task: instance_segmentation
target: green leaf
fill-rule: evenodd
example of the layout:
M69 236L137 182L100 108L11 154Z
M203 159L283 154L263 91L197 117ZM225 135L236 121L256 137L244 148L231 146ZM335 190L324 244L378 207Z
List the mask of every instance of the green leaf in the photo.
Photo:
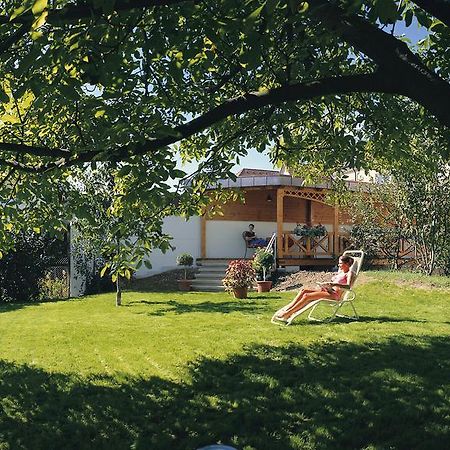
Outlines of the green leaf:
M119 177L123 177L127 175L131 172L132 168L132 166L130 165L125 165L119 170L118 175Z
M37 16L39 15L47 8L48 4L48 0L36 0L33 5L32 8L33 15Z
M59 90L63 96L70 100L77 100L79 99L79 95L75 89L71 86L67 85L60 85L59 88Z
M31 10L29 9L31 8L24 5L20 7L14 10L14 11L10 17L10 21L14 20L17 17L21 15L25 12Z
M1 88L0 89L0 102L5 103L9 103L10 99L7 93Z
M255 10L248 16L246 20L249 21L253 22L260 16L261 12L264 7L266 2L265 1L262 5Z
M405 14L405 26L408 27L411 25L413 17L413 13L412 10L407 10Z
M100 273L100 277L103 277L105 274L109 266L107 263L102 269Z
M144 260L144 265L145 265L147 269L152 269L152 263L151 265L150 261L146 260Z
M96 118L102 117L105 113L105 110L103 109L96 111L94 115L95 119Z
M43 33L39 31L33 31L31 34L31 39L34 41L38 40L39 38L43 36Z
M308 10L309 6L309 3L307 2L300 2L298 8L299 13L303 14L304 13Z
M427 28L431 25L431 21L427 16L427 15L422 12L418 11L416 14L416 17L419 24Z
M46 23L46 20L48 15L48 11L44 11L40 16L36 18L36 19L33 23L31 29L34 30L38 29Z
M393 0L378 0L376 4L378 14L380 21L384 24L390 23L394 23L398 16L397 3Z

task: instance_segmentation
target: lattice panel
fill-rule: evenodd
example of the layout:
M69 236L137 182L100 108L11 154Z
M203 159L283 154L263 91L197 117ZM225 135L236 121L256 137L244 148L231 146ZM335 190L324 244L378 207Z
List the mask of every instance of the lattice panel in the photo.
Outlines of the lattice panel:
M294 197L304 199L311 200L322 203L327 205L329 204L325 201L327 194L323 192L318 191L314 191L296 188L286 188L282 190L282 195L285 196Z

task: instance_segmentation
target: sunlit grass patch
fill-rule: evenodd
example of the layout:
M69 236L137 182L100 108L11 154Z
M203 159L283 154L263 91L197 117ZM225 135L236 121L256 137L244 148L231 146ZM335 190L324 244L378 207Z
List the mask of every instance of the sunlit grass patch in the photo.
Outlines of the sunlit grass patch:
M359 322L338 321L328 324L310 324L302 316L290 327L275 326L269 322L273 312L292 297L292 293L251 294L249 300L237 300L225 293L125 292L121 308L114 307L114 294L105 294L76 300L28 305L9 305L0 307L0 375L0 441L13 448L114 448L193 449L218 441L242 449L334 449L338 448L409 449L447 448L449 443L450 391L448 376L450 372L450 291L442 288L425 290L399 284L392 274L389 279L371 281L357 287L356 306L362 318Z

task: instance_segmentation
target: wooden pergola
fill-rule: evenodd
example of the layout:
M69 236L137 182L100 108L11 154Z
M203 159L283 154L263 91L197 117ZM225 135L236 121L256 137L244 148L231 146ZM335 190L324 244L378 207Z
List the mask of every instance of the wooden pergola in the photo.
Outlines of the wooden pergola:
M334 263L334 257L343 250L346 234L339 232L339 221L340 217L338 205L330 204L329 194L330 189L326 187L313 187L272 185L270 186L257 186L244 187L246 199L249 195L249 203L231 203L224 207L225 212L223 216L210 218L206 214L201 217L201 226L200 253L202 259L207 259L206 225L208 220L215 220L276 221L276 230L277 234L276 245L277 252L276 256L280 265L322 265ZM306 237L295 235L293 229L286 229L286 223L305 223L311 226L320 223L320 219L327 217L324 223L329 227L326 235L318 237ZM286 210L286 198L305 200L300 204L293 204L290 200ZM320 203L321 207L314 206ZM269 204L269 198L273 199Z
M308 214L307 222L311 225L312 221L311 208L311 202L315 202L323 204L327 206L331 206L327 200L327 190L314 188L292 187L281 187L277 189L277 258L281 259L286 257L287 238L289 234L289 230L283 230L284 218L284 198L291 197L307 200ZM333 234L332 239L332 251L329 256L334 257L339 251L339 209L337 203L332 206L334 209ZM306 254L311 250L308 246L309 240L307 243ZM293 236L289 238L297 242Z

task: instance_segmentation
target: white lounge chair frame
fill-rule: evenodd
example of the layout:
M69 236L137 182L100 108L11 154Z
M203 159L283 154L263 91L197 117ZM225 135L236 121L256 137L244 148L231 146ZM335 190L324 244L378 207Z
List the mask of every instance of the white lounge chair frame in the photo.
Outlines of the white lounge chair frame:
M363 263L364 253L362 250L348 250L343 253L343 255L351 256L355 260L350 270L353 272L351 279L349 288L344 288L345 290L341 299L337 301L335 300L324 298L313 301L301 309L292 314L286 322L280 322L290 325L295 318L310 309L307 320L319 322L329 322L338 317L354 320L358 320L359 316L353 302L356 298L356 294L353 290L353 287L356 281ZM315 309L322 304L333 308L331 313L326 319L320 319L313 316ZM352 309L354 313L350 315L339 314L340 310L348 304ZM274 315L271 322L280 324L279 319Z

